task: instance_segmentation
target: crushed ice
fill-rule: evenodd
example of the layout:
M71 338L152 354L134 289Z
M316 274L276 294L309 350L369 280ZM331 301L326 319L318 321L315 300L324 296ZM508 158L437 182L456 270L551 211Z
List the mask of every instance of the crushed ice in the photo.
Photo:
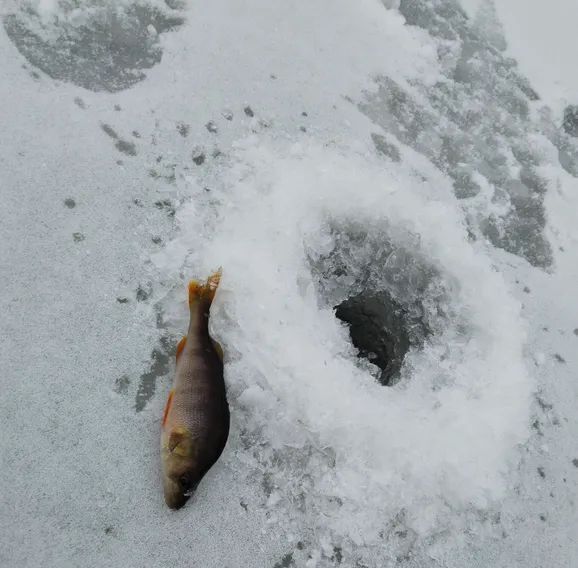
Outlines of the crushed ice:
M179 235L154 261L179 284L180 274L201 276L220 265L224 268L221 292L213 309L212 328L227 353L226 377L234 419L235 458L251 465L254 473L262 476L272 522L282 523L289 532L301 526L340 544L376 545L400 523L425 538L456 522L464 522L466 510L486 507L503 494L506 474L516 446L527 438L532 384L523 363L524 332L519 305L479 244L471 244L449 182L432 195L416 175L387 171L364 151L306 143L288 147L252 138L239 145L221 175L224 182L209 193L193 178L189 178L190 201L177 212ZM358 360L345 326L334 315L335 302L359 291L369 281L374 289L388 289L402 305L413 306L417 297L431 333L421 348L410 350L401 369L402 381L388 390L375 381L372 370ZM311 257L322 258L326 269L345 260L352 272L366 273L366 278L328 277L314 267ZM339 251L335 227L364 229L366 235L357 247ZM375 254L375 242L401 253L398 263ZM422 276L415 280L417 262Z

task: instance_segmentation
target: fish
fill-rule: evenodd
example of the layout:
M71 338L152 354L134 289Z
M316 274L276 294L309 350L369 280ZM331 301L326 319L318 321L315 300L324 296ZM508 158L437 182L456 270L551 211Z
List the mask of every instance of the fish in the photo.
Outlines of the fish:
M222 276L220 270L211 275L205 282L190 280L188 287L190 321L187 334L178 344L176 354L176 367L173 386L169 393L161 422L161 456L164 497L169 509L179 509L185 505L204 476L220 457L228 439L230 420L230 415L224 378L223 351L219 343L212 339L209 332L210 309Z

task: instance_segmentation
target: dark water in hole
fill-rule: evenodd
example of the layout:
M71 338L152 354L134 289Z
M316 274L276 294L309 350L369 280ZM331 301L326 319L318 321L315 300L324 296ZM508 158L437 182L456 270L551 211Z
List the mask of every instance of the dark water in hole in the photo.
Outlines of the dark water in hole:
M383 386L389 386L395 383L398 378L403 361L412 344L407 324L408 315L406 310L392 299L390 295L385 292L362 292L361 294L348 298L336 307L335 311L336 317L349 325L352 344L359 350L359 356L367 359L382 370L378 380ZM413 343L417 342L414 337Z
M336 318L348 325L352 345L358 350L358 356L376 365L380 371L376 377L383 386L390 386L401 380L400 372L406 355L411 348L420 348L433 332L432 323L444 317L442 307L446 302L444 281L439 272L420 254L418 240L409 237L405 246L393 243L384 227L362 228L356 225L341 226L336 224L330 230L334 243L333 249L327 254L310 260L312 272L319 278L319 290L324 301L334 305Z

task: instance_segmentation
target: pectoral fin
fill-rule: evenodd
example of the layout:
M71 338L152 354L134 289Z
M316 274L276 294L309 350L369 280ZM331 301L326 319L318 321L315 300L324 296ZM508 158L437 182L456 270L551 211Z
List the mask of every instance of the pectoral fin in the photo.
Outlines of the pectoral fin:
M168 442L168 448L171 453L181 457L193 457L193 438L189 430L183 427L177 427L170 432Z

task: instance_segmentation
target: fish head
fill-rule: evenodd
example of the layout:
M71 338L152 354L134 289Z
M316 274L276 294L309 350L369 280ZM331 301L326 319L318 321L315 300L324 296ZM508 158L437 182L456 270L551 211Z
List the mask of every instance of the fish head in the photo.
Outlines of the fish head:
M175 427L163 436L162 447L163 483L165 500L168 506L173 509L179 509L186 503L195 490L199 480L198 471L198 456L197 445L194 438L188 429L181 427Z

